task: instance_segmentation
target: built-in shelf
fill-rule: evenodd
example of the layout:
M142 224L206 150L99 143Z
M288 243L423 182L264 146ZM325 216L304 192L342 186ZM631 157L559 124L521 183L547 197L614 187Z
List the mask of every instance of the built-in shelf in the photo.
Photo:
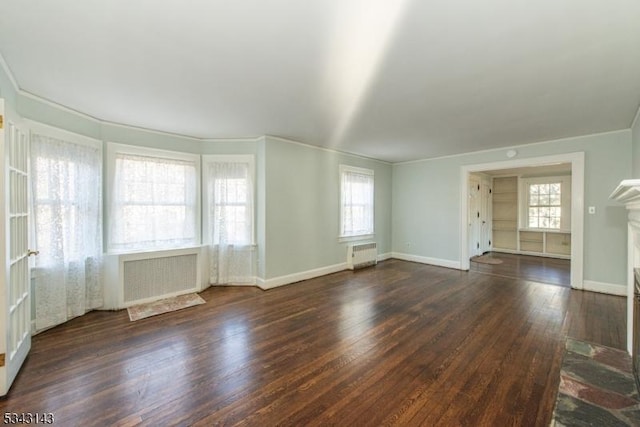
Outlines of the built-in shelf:
M493 249L498 250L502 249L512 251L517 249L518 233L517 234L518 220L517 222L518 179L515 175L510 177L497 177L493 179L492 208Z
M571 232L562 230L518 229L518 176L498 177L493 179L493 196L492 200L493 218L492 224L493 228L493 250L507 252L559 258L570 258L571 252Z
M519 251L525 253L530 253L534 255L538 255L562 258L569 258L571 254L571 233L558 230L539 230L521 229L519 232Z

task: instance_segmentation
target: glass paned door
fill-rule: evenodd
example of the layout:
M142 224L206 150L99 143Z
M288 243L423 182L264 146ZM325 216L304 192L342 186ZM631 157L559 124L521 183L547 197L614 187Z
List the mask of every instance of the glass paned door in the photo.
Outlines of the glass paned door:
M31 322L30 282L28 256L33 253L28 248L29 213L28 204L28 134L5 109L4 101L0 99L0 115L2 119L0 129L0 144L4 158L2 163L0 177L4 196L0 202L0 216L2 220L4 243L2 247L5 262L2 267L3 284L0 295L1 302L0 306L2 329L5 333L0 340L0 395L6 395L29 351L31 344L30 326Z

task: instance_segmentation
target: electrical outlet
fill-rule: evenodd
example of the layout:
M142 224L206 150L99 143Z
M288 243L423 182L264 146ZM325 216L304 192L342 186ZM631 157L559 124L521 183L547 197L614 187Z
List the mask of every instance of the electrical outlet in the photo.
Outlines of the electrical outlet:
M596 213L596 207L594 206L589 206L588 209L588 213L593 215L594 214Z

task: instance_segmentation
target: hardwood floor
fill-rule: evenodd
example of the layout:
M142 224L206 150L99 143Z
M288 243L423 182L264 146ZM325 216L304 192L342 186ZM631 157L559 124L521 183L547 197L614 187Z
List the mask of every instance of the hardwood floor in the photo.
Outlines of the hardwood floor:
M485 255L489 257L499 259L503 263L495 265L470 262L470 270L475 272L528 280L568 287L571 287L570 272L570 260L540 257L536 256L521 255L492 252Z
M93 312L34 337L32 351L8 396L0 401L2 412L53 412L58 426L117 425L409 425L548 425L553 408L566 335L623 349L625 330L625 299L505 277L454 270L390 259L374 267L355 272L347 271L263 292L256 288L211 288L201 294L207 304L130 323L125 312Z

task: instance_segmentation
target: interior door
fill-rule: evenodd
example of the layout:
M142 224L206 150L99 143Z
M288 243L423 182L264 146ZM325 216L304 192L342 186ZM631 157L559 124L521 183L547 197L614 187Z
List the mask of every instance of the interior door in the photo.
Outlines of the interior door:
M469 204L468 202L469 210L468 214L469 228L468 238L469 240L469 256L471 257L483 254L480 247L481 233L480 204L480 178L474 175L470 175L469 182Z
M492 221L492 193L490 181L488 178L483 178L480 185L480 210L481 228L480 249L482 253L491 251Z
M20 124L17 116L8 111L2 99L0 99L0 145L3 157L0 176L3 190L3 196L0 202L0 216L2 220L0 239L3 243L1 251L5 262L2 267L2 286L0 290L0 321L4 334L0 340L0 395L6 395L31 347L31 308L29 267L28 258L31 252L28 248L29 215L28 210L28 134Z

